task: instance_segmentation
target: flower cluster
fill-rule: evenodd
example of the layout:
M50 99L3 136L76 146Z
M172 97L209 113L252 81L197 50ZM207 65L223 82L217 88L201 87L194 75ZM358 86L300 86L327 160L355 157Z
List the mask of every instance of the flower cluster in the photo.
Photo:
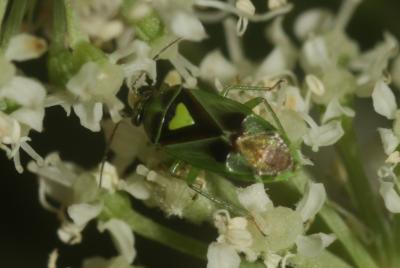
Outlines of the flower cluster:
M301 267L367 267L398 267L398 241L388 236L388 232L398 238L400 234L398 219L389 213L400 213L400 113L393 88L400 88L400 59L397 39L387 32L375 47L364 52L346 32L346 27L361 0L344 0L337 14L318 8L299 13L289 33L283 26L286 16L295 6L285 0L269 0L261 10L250 0L117 0L67 0L53 1L51 27L43 26L43 38L19 31L22 25L26 7L25 0L13 0L0 5L0 20L7 29L0 40L0 147L14 163L18 173L23 171L20 155L20 148L33 159L27 168L39 178L39 198L42 206L56 214L60 221L58 236L65 244L76 244L82 241L82 232L90 221L96 221L99 232L109 231L119 255L109 260L99 257L83 260L83 267L134 267L136 254L134 233L195 257L207 259L207 268L264 267L268 268ZM140 89L170 87L179 84L193 91L206 90L251 107L254 114L288 143L289 159L294 161L290 179L280 183L281 191L291 197L287 202L275 200L267 185L255 180L244 187L238 187L227 177L205 170L196 170L176 160L150 141L147 130L124 119L126 112L134 111L135 116L140 117L141 98L149 97ZM69 117L74 112L83 127L93 132L103 131L115 156L111 163L103 161L96 169L86 170L73 163L63 161L57 152L42 158L29 144L31 131L42 132L45 110L60 105ZM360 98L371 99L374 112L394 122L391 128L378 128L386 159L375 159L377 176L368 178L356 147L355 118L363 115L354 104ZM133 198L147 206L163 211L167 217L177 217L198 225L205 222L214 226L219 234L206 244L161 225L134 210L129 202ZM273 47L262 60L256 62L246 57L242 42L250 23L266 23L266 38ZM19 70L19 62L40 58L45 56L48 81L40 81ZM221 24L226 43L210 51L202 47L202 42L210 37L208 28ZM325 178L323 160L334 148L332 173ZM167 75L157 69L157 60L168 62L172 69ZM58 254L55 250L49 259L49 267L55 267ZM200 54L201 62L190 61L191 54ZM189 48L186 53L179 51L181 40ZM317 216L326 226L314 224ZM376 187L371 179L379 181L381 187ZM327 247L335 242L339 250ZM331 183L340 184L330 192ZM361 231L354 231L355 226L361 226ZM333 200L342 193L344 197Z

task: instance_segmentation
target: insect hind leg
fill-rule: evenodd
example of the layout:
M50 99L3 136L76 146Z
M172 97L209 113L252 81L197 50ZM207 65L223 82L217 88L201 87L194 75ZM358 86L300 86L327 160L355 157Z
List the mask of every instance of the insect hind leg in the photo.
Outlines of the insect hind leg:
M210 193L205 190L204 183L198 179L200 174L201 170L198 169L192 166L185 166L186 164L182 161L177 161L171 166L170 170L171 176L178 179L184 179L187 183L188 187L192 189L195 193L192 199L194 200L200 195L213 202L218 206L240 216L249 216L248 212L244 209L238 206L231 204L224 200L218 198L214 196ZM183 169L186 169L186 171L182 172ZM180 174L184 172L186 174ZM187 171L187 167L189 168Z
M275 84L270 87L261 86L243 85L238 84L230 85L224 87L221 93L222 96L226 97L231 90L253 91L271 91L275 89L280 87L282 84L286 82L287 81L283 79L279 79Z

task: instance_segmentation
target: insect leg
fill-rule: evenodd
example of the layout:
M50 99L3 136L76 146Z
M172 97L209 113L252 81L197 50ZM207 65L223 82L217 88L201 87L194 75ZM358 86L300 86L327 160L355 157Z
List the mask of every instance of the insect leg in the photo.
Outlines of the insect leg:
M107 139L105 148L101 162L101 164L99 174L99 188L101 188L102 184L102 179L104 171L104 167L107 159L107 157L111 149L112 142L116 133L118 128L120 125L122 121L118 121L120 122L116 123L112 130L112 131L109 138Z
M278 87L283 83L287 81L283 79L279 79L275 84L270 87L260 86L242 85L238 85L238 84L226 86L222 91L221 94L222 96L226 97L228 93L232 90L252 91L269 91L273 90Z
M247 217L249 214L246 210L242 208L229 203L223 200L217 198L208 192L204 191L204 185L198 179L200 174L200 170L192 166L187 166L183 161L177 160L170 168L171 176L178 179L184 179L187 183L188 187L192 189L196 193L192 199L195 200L199 194L204 197L213 202L219 206L229 211L234 214Z

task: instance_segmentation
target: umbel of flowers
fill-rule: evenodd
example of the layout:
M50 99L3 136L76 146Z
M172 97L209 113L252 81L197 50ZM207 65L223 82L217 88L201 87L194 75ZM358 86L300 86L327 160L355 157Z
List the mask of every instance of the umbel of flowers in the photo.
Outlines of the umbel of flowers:
M39 182L39 198L42 206L59 216L60 224L57 234L62 242L73 245L82 242L82 232L90 221L96 221L99 232L109 231L119 255L109 259L98 257L82 260L82 267L136 267L135 235L143 236L188 255L204 260L208 268L284 267L363 268L400 267L400 194L399 164L400 160L400 113L393 88L400 88L400 59L397 39L389 33L384 33L382 41L368 51L361 51L358 44L347 35L346 28L360 0L343 0L337 14L324 9L315 8L298 15L288 34L283 27L284 18L295 6L285 0L271 0L259 11L250 0L156 0L55 0L34 6L27 0L1 1L0 6L1 47L0 54L0 147L13 162L20 173L25 169L19 158L22 150L33 159L26 168L37 175ZM125 117L125 110L135 108L135 91L143 85L180 84L194 90L213 90L219 94L227 85L239 83L245 86L271 87L281 80L287 81L277 91L231 91L227 97L241 103L257 97L266 98L281 122L290 140L298 150L301 165L292 177L276 186L256 182L240 187L228 179L203 169L191 187L182 179L172 175L163 164L167 156L150 142L142 127L133 126ZM44 115L55 106L61 106L68 116L77 116L82 126L94 132L102 131L112 138L111 149L116 153L112 163L106 162L91 170L83 169L74 163L63 161L57 151L41 158L29 144L31 131L42 132ZM358 134L354 128L354 119L365 115L354 106L358 98L372 98L372 110L394 123L390 127L378 128L383 150L372 160L376 175L367 176L361 154L357 147ZM163 211L166 217L177 217L194 224L205 222L214 226L218 234L213 241L199 241L162 225L136 211L131 205L132 197L150 208ZM254 22L265 22L267 40L273 47L266 57L257 63L246 58L242 43L249 25ZM46 56L48 81L41 81L18 69L19 62ZM210 38L205 27L210 24L221 24L226 42L210 52L201 47L201 41ZM316 177L317 171L327 168L318 161L310 161L309 156L325 156L323 147L329 147L334 164L331 177ZM39 31L34 31L25 15L45 8L51 15ZM200 63L192 63L179 49L177 39L193 46L191 52L203 55ZM156 60L168 61L172 68L163 78L156 68ZM270 111L260 104L252 110L274 125ZM277 186L282 193L293 193L287 201L273 200L273 188ZM344 192L342 199L335 200L337 190L325 187L333 183ZM57 267L57 249L49 257L49 267ZM124 172L132 162L139 163L131 173ZM228 53L223 53L221 48L226 45ZM112 131L115 124L119 124L117 131Z

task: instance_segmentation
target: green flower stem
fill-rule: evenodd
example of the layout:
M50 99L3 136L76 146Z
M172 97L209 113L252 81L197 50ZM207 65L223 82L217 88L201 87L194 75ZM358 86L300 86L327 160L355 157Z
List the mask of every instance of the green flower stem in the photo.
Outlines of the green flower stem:
M376 195L373 191L369 180L364 171L363 166L359 157L359 153L357 147L357 142L356 135L353 128L353 121L351 118L345 117L342 121L345 134L337 144L336 148L342 160L348 174L348 182L352 196L355 197L356 207L360 216L364 221L366 225L378 234L383 234L384 222L384 216L378 208L376 201L378 199Z
M166 246L193 257L205 260L206 259L207 245L204 243L176 232L162 225L157 223L132 209L128 198L122 194L117 193L105 195L103 199L104 205L103 213L101 217L110 218L115 218L123 220L131 227L132 231L144 237L157 242Z
M73 7L72 6L72 1L70 0L64 0L65 8L66 12L67 30L71 48L76 46L79 42L89 41L88 36L84 33L81 30L79 26L79 20L75 11Z
M369 268L378 268L377 264L374 261L371 256L362 244L357 238L340 215L329 205L325 204L319 213L319 215L325 223L336 236L341 243L352 259L356 267ZM294 179L290 181L294 186L300 193L304 193L307 184L311 179L306 172L301 172Z
M0 0L0 31L1 33L1 28L4 17L8 2L8 0Z
M66 17L64 5L64 1L62 0L54 0L53 3L53 14L52 37L53 41L51 45L53 50L60 50L64 48L65 44L65 35L67 27L66 26Z
M3 31L2 32L1 46L4 50L6 48L11 37L16 34L19 30L24 16L27 4L27 0L14 0L11 2L12 6Z
M319 214L327 225L336 235L338 240L342 243L344 247L352 258L357 267L370 268L379 268L375 262L367 251L343 220L334 209L326 205L321 209Z

